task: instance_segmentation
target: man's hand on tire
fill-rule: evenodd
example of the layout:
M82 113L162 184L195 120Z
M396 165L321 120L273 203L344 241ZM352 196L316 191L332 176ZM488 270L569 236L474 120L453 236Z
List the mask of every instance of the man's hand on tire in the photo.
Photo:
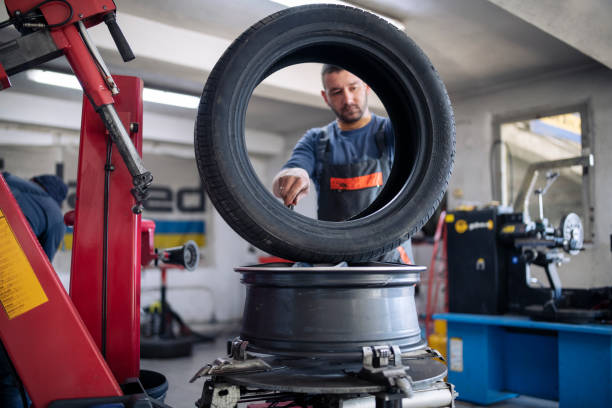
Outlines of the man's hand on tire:
M310 185L309 175L303 168L289 168L280 171L273 180L273 194L277 197L283 199L285 206L296 205L300 199L308 194Z

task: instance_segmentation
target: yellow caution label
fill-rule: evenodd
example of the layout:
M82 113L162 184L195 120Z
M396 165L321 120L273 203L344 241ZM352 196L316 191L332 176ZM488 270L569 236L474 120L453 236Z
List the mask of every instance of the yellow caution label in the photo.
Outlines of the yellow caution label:
M461 234L468 230L468 224L465 220L461 219L455 223L455 229L457 233Z
M16 238L2 211L0 209L0 301L10 319L17 317L48 301L48 299L24 252Z
M448 223L453 223L455 220L455 214L447 214L445 217L445 222Z
M507 225L502 228L502 233L514 233L515 231L515 225Z

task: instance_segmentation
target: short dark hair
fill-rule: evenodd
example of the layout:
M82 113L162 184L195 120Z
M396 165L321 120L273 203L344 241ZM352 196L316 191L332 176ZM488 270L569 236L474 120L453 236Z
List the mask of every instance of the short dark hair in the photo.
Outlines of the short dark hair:
M342 71L345 69L335 65L329 64L325 64L322 66L321 73L321 78L323 87L325 90L325 87L324 76L328 74L336 72Z

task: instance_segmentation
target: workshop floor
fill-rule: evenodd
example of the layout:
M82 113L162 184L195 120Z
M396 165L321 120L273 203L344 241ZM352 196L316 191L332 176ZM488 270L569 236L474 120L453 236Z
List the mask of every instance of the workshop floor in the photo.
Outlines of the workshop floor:
M201 343L194 346L193 355L189 357L172 359L141 359L141 368L156 371L164 374L169 382L169 389L164 402L174 408L193 408L196 400L200 397L204 380L200 379L190 384L189 379L203 366L217 358L226 356L226 341L227 337L223 336L213 343ZM526 397L520 397L489 406L489 408L558 408L558 402ZM478 405L457 401L456 406L460 408L479 407Z

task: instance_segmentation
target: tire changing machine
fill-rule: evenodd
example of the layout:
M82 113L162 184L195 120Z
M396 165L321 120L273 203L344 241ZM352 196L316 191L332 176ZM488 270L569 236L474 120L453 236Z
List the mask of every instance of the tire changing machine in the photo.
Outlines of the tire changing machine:
M132 178L120 156L114 153L104 124L88 100L84 97L77 183L77 201L74 217L74 231L70 291L68 295L39 244L4 180L0 178L0 297L3 309L0 313L0 336L9 356L35 407L85 406L94 403L148 400L138 380L140 373L140 357L139 350L141 234L140 215L131 211L136 202L127 192L132 186ZM142 145L142 82L139 78L114 76L122 92L115 97L115 106L125 128L130 130L131 141L140 154Z
M452 407L456 396L453 385L443 381L448 371L438 352L429 348L421 336L414 298L415 286L424 267L409 265L378 263L343 265L316 265L312 267L297 267L288 262L237 268L247 289L241 336L228 343L228 355L204 366L190 381L206 376L202 397L196 404L199 408L234 407L238 404L259 401L265 403L248 405L253 408L282 406L323 408L358 407L376 408L425 407Z

